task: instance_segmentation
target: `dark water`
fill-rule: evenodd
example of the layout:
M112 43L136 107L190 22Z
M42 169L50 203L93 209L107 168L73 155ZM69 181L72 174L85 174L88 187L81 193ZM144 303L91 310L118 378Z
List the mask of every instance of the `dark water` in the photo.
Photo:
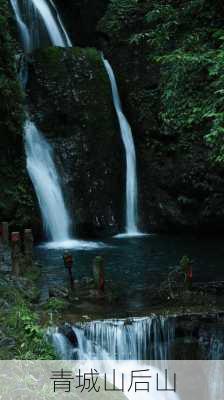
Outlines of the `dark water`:
M153 285L158 286L165 277L170 267L177 265L183 255L187 255L194 261L193 266L193 280L199 282L205 282L217 280L224 280L224 268L223 264L224 256L224 246L221 239L214 239L208 238L198 239L194 237L172 236L167 236L151 235L151 236L121 239L113 238L104 242L105 247L96 248L91 250L75 249L69 250L73 253L74 259L74 275L77 280L85 276L92 277L92 266L93 260L96 255L104 256L105 264L106 279L111 280L119 287L121 287L125 290L141 290ZM62 258L63 253L63 249L49 249L42 247L36 247L36 255L38 259L42 264L46 265L45 269L55 284L61 284L67 277Z
M139 315L147 315L150 302L146 294L153 290L152 286L158 287L165 277L170 267L177 265L182 256L186 254L194 260L193 275L195 281L204 282L219 280L224 280L224 269L223 265L224 247L221 240L199 239L188 237L155 236L127 239L111 239L106 242L106 247L89 250L72 250L74 257L74 274L77 279L86 276L92 277L92 265L94 257L100 254L105 258L106 276L108 280L112 280L125 299L124 303L112 305L112 310L108 310L103 303L103 310L95 311L97 304L84 304L85 310L81 307L81 312L94 317L99 311L100 321L91 321L83 325L82 331L78 330L79 338L82 344L81 349L85 349L86 341L90 340L90 346L93 350L97 345L101 349L106 349L110 354L114 354L114 345L119 353L118 358L127 358L131 351L144 350L139 357L144 358L156 359L170 357L177 359L181 358L185 359L223 359L224 350L223 341L223 320L219 321L215 318L210 320L197 316L190 318L182 316L174 319L156 316L138 320L127 324L127 320L120 320L113 323L107 318L118 318L122 316ZM63 250L54 250L38 247L36 251L37 258L45 265L44 270L53 285L67 284L67 275L62 261ZM78 305L74 304L72 310L78 311ZM172 348L173 354L169 357L168 350ZM104 321L100 320L102 315L108 319ZM127 349L126 343L130 343L131 349Z

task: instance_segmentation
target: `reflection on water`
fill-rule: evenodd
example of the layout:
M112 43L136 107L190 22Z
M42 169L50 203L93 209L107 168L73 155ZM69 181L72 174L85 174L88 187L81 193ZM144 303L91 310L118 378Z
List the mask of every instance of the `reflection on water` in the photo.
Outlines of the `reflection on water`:
M193 277L194 281L202 282L218 280L224 280L224 271L223 267L224 249L220 240L203 239L200 240L193 237L177 237L152 235L150 236L118 239L114 238L104 241L104 245L100 242L76 242L82 244L82 246L76 246L70 249L74 257L74 275L76 280L86 276L92 277L92 266L93 260L96 255L100 255L104 257L105 261L105 267L106 279L112 281L118 290L122 288L122 294L127 297L131 298L134 292L136 297L132 299L133 304L144 301L143 291L151 290L152 286L158 287L162 280L165 278L170 267L177 265L181 257L186 254L194 261L193 268ZM39 261L45 266L44 270L48 275L55 285L63 285L67 280L67 276L62 260L63 249L49 246L41 246L36 248L36 255Z

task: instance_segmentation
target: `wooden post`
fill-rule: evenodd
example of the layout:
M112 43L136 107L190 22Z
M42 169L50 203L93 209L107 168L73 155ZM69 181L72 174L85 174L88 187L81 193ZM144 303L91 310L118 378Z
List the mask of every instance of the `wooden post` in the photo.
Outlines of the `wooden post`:
M96 290L97 289L101 291L104 291L105 287L105 283L104 268L104 261L102 257L101 256L97 256L94 260L93 267L93 273Z
M11 249L12 267L12 274L18 277L20 275L21 259L22 258L21 251L21 240L20 233L18 232L13 232L11 235Z
M24 232L24 243L25 259L25 263L26 269L29 269L33 267L33 237L32 230L30 229L25 229Z
M74 280L72 272L73 262L73 258L72 254L71 254L67 251L66 251L63 256L64 264L65 267L68 271L70 286L73 291L74 288Z
M9 229L8 222L2 222L2 241L3 245L8 246L9 242Z

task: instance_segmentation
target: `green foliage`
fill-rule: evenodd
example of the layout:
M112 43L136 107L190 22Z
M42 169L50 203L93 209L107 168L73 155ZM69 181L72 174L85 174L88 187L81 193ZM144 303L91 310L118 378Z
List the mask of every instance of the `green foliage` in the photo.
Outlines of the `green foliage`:
M0 349L0 359L20 359L33 360L37 359L42 360L49 360L57 358L54 351L45 338L45 333L43 328L41 328L38 322L38 315L32 311L15 288L13 291L15 293L14 297L19 301L19 304L15 304L11 307L9 312L0 314L0 324L4 326L4 332L7 336L15 341L15 346L9 350L7 347ZM10 300L8 294L7 298Z
M207 122L205 117L210 109L210 101L211 91L208 86L206 93L204 89L205 79L207 80L207 55L185 52L180 50L176 50L170 54L156 59L163 67L161 70L162 106L163 108L160 115L163 124L177 133L183 133L187 130L189 130L197 135L197 130L200 130L200 123L206 129Z
M2 149L0 145L0 183L1 187L0 200L0 215L1 219L5 219L11 222L12 225L19 226L22 228L30 225L30 216L35 215L34 208L34 198L29 179L27 175L24 156L20 154L20 150L18 146L15 146L12 139L10 144L6 145L6 143ZM17 152L17 154L13 153Z
M181 258L180 263L180 267L182 271L187 272L188 270L189 265L191 262L188 256L185 255Z
M5 346L0 347L0 359L25 359L34 360L39 359L48 360L55 359L56 356L52 348L47 341L45 335L45 331L40 324L40 319L38 314L32 309L37 297L32 294L39 289L37 289L37 283L40 276L36 266L30 272L26 274L26 278L19 278L15 280L8 276L2 275L0 277L0 333L1 339L5 340Z
M117 40L121 40L120 33L126 26L130 26L132 21L134 21L136 12L138 7L139 0L111 0L107 11L104 17L99 24L99 28L110 34L111 32Z
M161 4L146 15L147 23L157 23L156 29L152 24L152 30L148 29L150 34L147 41L152 52L149 59L158 63L161 68L161 96L162 104L160 116L162 124L174 132L183 135L187 132L192 132L196 140L202 134L205 140L211 144L213 149L211 156L215 162L224 161L223 125L224 117L222 110L224 105L223 89L223 61L224 57L223 38L223 31L221 26L220 12L217 1L211 12L209 8L210 1L206 0L188 2L182 1L182 7ZM200 8L200 15L196 14Z
M114 119L107 109L107 104L111 105L111 90L107 75L103 65L100 52L93 48L77 48L62 49L60 48L55 49L49 48L39 49L34 56L34 67L37 74L42 76L42 82L51 82L53 83L38 88L42 90L42 96L45 97L41 102L41 108L46 100L46 109L50 116L48 119L46 118L42 127L43 131L50 134L71 135L71 130L77 122L83 127L87 127L93 131L99 136L106 131L108 135L114 126ZM62 124L60 118L62 112L67 114L67 124ZM76 112L75 123L73 119L73 103L76 107ZM51 110L51 104L54 102L53 110ZM58 117L58 125L56 122ZM63 103L61 100L63 96ZM72 123L70 127L70 120Z
M9 3L5 0L0 0L0 94L1 98L0 107L0 130L1 134L0 139L0 146L5 143L10 143L9 140L15 139L15 136L22 133L22 126L24 118L23 109L23 95L17 78L15 62L15 51L16 45L10 33L10 22Z
M51 312L59 312L65 309L65 308L67 304L65 300L61 299L54 298L50 298L46 304L44 305L44 309Z
M146 27L150 26L151 28L150 30L146 29L144 32L140 32L133 35L130 39L130 43L137 44L141 42L145 42L156 48L159 46L161 48L165 48L166 44L170 39L172 35L176 32L176 28L178 24L178 18L176 12L175 7L170 4L154 3L152 2L151 6L146 13L144 17Z
M51 347L45 340L44 334L44 330L38 325L38 317L35 313L30 310L26 304L21 304L13 309L9 319L9 326L15 329L17 333L17 347L16 358L21 359L35 359L48 360L56 357Z
M29 280L36 282L38 282L38 281L41 276L41 270L40 266L34 266L31 268L27 269L23 275L23 276Z
M151 64L157 64L160 70L160 83L158 99L159 124L162 130L171 133L184 143L186 136L190 134L193 139L207 143L211 159L216 162L224 162L224 78L223 74L224 60L224 8L221 0L181 0L177 1L165 0L122 1L111 0L107 13L101 24L105 32L110 35L111 40L125 40L126 44L141 52L145 52L145 59Z
M25 116L24 109L24 95L17 77L16 63L17 51L17 43L13 38L14 20L13 20L9 1L5 0L0 0L0 100L0 184L1 188L0 199L0 217L18 225L25 226L27 217L30 213L27 212L28 208L33 208L33 203L29 188L29 182L26 177L25 164L23 157L23 125Z

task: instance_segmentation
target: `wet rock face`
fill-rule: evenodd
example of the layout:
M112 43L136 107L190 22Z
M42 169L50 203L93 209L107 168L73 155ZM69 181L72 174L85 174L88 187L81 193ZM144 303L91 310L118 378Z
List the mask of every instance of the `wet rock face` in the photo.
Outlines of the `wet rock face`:
M224 218L223 194L219 191L224 185L224 179L223 168L213 167L209 161L209 151L204 142L202 135L193 140L189 133L181 137L172 136L171 131L166 131L159 121L158 114L160 104L159 91L159 71L153 66L148 65L145 60L144 52L135 52L127 47L117 47L116 42L111 42L110 47L105 46L105 52L114 68L118 79L125 112L132 126L136 146L139 186L139 198L142 229L160 231L184 231L215 232L223 230ZM182 138L186 143L182 144Z
M98 47L101 35L97 28L97 24L100 19L104 14L106 10L109 0L65 0L67 1L60 0L56 0L55 2L62 17L65 25L73 42L77 46L91 46Z
M99 54L93 49L68 49L48 48L36 52L33 56L33 61L30 66L28 89L31 112L37 125L48 138L54 148L60 175L62 176L65 196L70 209L70 214L76 225L76 232L81 236L92 237L110 229L115 232L122 221L123 171L123 152L120 135L111 97L110 85Z
M132 125L137 154L139 185L139 199L142 229L160 231L189 231L212 232L223 231L224 221L224 200L222 190L224 183L224 174L223 169L212 166L209 160L210 150L205 144L203 137L205 133L202 126L201 130L196 127L196 135L191 132L182 132L178 134L172 127L164 124L160 118L160 114L163 109L161 79L161 72L159 66L150 63L148 57L149 49L143 42L139 45L130 44L129 40L134 33L144 32L146 28L145 15L153 2L144 0L139 5L135 2L119 2L117 6L111 2L99 0L69 0L65 2L57 0L58 9L62 13L65 24L69 30L75 45L87 46L92 45L102 48L105 54L110 60L115 72L119 87L125 113ZM171 48L176 44L170 43Z
M110 60L117 78L125 112L132 126L136 146L139 183L139 199L142 229L148 231L193 231L212 232L223 231L224 221L224 172L223 167L213 167L209 161L209 150L202 139L205 132L196 130L197 135L187 132L178 136L174 131L160 122L159 115L162 107L160 87L161 76L159 68L149 62L146 56L148 51L144 46L130 46L128 41L132 33L144 31L143 14L151 1L147 0L140 1L139 12L132 12L127 18L121 15L117 20L106 11L110 0L55 0L58 9L75 45L102 47L106 55ZM28 85L31 104L31 111L37 124L50 139L54 148L72 218L76 223L76 231L82 236L96 236L106 230L115 233L120 223L122 227L125 180L124 152L113 107L109 83L97 53L89 49L53 49L38 50L32 57L29 70L30 76ZM22 127L24 120L24 99L16 79L15 62L15 44L7 35L7 40L1 40L0 51L3 55L2 68L4 72L4 84L0 109L1 118L0 157L0 180L2 191L0 198L0 218L11 221L11 226L20 228L32 225L36 234L41 237L41 220L35 200L35 195L27 176L22 136ZM0 38L5 38L9 28L8 17L4 16ZM133 2L135 8L137 3Z
M74 331L71 326L67 325L63 325L65 326L59 328L59 333L63 334L69 341L74 347L75 348L79 347L78 346L78 340L76 335Z
M18 78L19 72L20 56L18 53L18 45L13 38L16 34L17 30L16 24L11 15L11 9L10 2L3 0L0 3L0 14L1 18L0 29L0 93L1 97L0 104L0 185L1 189L0 194L0 221L10 221L10 230L19 230L31 226L38 226L38 213L33 200L31 185L27 176L23 140L23 125L25 118L24 96Z
M224 184L224 167L215 167L210 161L211 149L205 145L204 136L206 127L193 127L191 131L177 132L170 126L162 122L160 118L161 111L165 112L162 98L161 73L159 66L149 62L149 49L142 41L140 45L130 45L129 40L134 34L145 30L144 9L149 9L149 0L143 0L139 6L135 4L133 12L125 13L125 5L121 16L112 6L108 8L103 18L98 25L98 30L108 36L103 46L104 52L109 59L115 71L118 81L125 112L132 126L136 147L138 166L140 206L143 229L161 231L185 231L214 232L223 231L224 221L224 198L222 188Z

